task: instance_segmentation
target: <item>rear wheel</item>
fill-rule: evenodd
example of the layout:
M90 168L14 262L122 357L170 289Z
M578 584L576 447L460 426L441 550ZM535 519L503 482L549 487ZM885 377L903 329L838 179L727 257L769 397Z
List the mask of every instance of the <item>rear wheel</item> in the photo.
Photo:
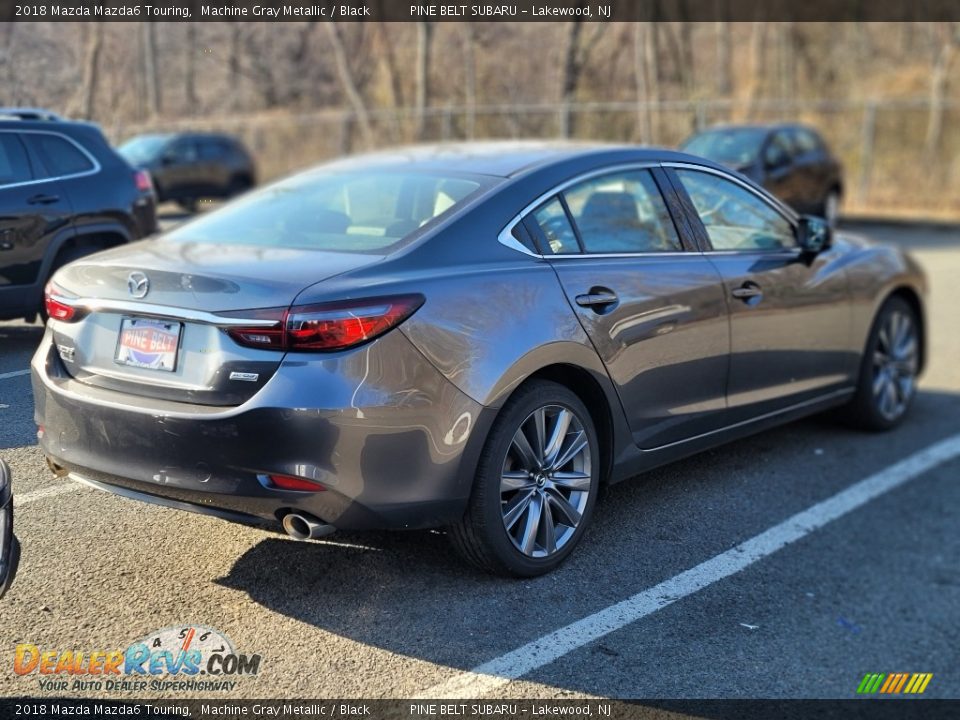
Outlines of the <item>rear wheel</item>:
M240 175L232 178L227 188L226 197L229 198L239 195L250 190L253 186L251 178L244 175Z
M199 202L198 198L183 198L177 200L177 204L186 212L192 214L196 214L198 210Z
M880 431L892 429L903 420L915 396L919 368L920 334L919 320L913 308L903 298L893 297L888 300L877 314L862 360L856 394L845 410L846 419L856 426L869 430Z
M525 385L508 401L494 425L481 456L468 509L460 523L450 529L450 536L455 547L465 559L484 570L504 575L531 577L551 571L563 562L579 542L590 520L599 485L599 453L596 432L588 411L580 399L566 387L552 382L538 380Z

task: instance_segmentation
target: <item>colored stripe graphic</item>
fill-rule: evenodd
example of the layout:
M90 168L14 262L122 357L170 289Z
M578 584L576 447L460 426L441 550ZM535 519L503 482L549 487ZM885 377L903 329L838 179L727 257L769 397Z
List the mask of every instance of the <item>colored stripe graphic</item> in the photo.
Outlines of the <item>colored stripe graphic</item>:
M921 694L925 691L933 676L933 673L866 673L862 679L856 690L857 694L901 694Z

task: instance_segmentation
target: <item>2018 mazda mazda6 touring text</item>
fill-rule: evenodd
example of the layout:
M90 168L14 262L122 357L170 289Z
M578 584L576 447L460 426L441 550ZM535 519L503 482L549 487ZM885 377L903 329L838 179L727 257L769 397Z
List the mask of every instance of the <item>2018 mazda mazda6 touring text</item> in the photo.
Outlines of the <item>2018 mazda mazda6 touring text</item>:
M335 162L275 183L161 236L79 260L57 271L47 289L48 327L32 363L38 434L53 471L121 495L279 529L298 539L321 537L337 529L444 527L463 557L489 571L526 577L547 572L569 556L588 529L600 486L764 428L834 407L860 427L882 431L898 425L910 407L924 359L924 275L903 251L832 233L824 221L799 216L751 181L710 161L671 151L622 147L493 143L401 150Z

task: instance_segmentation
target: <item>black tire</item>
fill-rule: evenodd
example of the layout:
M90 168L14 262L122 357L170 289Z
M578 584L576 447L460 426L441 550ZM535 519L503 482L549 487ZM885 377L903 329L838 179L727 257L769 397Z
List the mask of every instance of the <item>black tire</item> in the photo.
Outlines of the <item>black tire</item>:
M597 435L588 410L576 394L560 384L536 379L521 387L506 403L494 423L480 457L468 508L460 522L448 529L454 547L463 558L480 569L496 574L517 577L533 577L552 571L566 559L579 543L590 522L599 489L600 459ZM523 475L525 471L519 467L506 471L516 463L517 454L514 438L524 424L529 429L535 413L542 409L546 414L544 424L555 428L564 410L571 413L568 426L554 456L564 456L577 445L581 430L587 444L568 462L556 467L557 474L548 469L530 476L528 489L503 491L500 477L506 473ZM548 537L532 554L525 554L508 531L504 514L512 505L502 497L524 500L519 496L527 492L536 496L539 509L533 545ZM566 508L579 509L579 521L573 524L556 519L571 518L559 500L568 500ZM561 477L570 477L577 474L578 489L572 490ZM535 510L529 509L516 516L516 525L522 517L532 527L530 518ZM564 487L555 486L554 481L565 483ZM556 550L545 550L552 542ZM540 443L547 451L549 443Z
M239 175L232 178L227 188L226 197L231 198L246 192L253 187L253 181L247 176L243 175Z
M850 403L841 409L841 417L847 424L860 429L877 432L888 431L899 425L907 415L915 395L921 337L919 318L911 305L901 297L893 296L886 301L876 315L861 361L856 392ZM890 336L889 328L895 314L909 321L914 343L913 359L897 361L898 369L892 387L898 402L895 413L885 412L882 399L876 392L876 387L885 384L883 374L891 372L880 357L888 350L882 335ZM905 370L911 366L909 390L904 392L905 385L899 385L900 372ZM887 338L887 344L893 341Z
M190 214L196 214L199 206L199 200L196 198L181 198L176 201L179 206L186 212Z

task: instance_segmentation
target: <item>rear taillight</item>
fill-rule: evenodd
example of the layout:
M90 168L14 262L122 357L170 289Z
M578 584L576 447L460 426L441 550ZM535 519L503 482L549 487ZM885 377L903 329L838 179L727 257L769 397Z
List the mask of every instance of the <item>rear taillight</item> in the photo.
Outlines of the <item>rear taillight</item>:
M305 479L293 476L279 475L268 475L267 478L271 487L278 489L305 492L317 492L324 491L327 489L318 483Z
M226 328L227 333L239 344L245 346L281 350L285 349L284 324L287 312L287 308L270 308L266 309L223 314L228 317L239 316L247 319L265 322L273 321L273 325L266 325L234 326Z
M72 322L80 319L80 313L77 308L64 302L64 298L59 297L63 291L51 282L45 287L44 302L48 318L64 322Z
M146 193L152 193L154 190L152 179L149 172L145 170L137 170L134 174L135 185L138 191Z
M234 314L259 320L274 319L276 325L268 327L251 326L229 327L226 331L235 341L244 346L293 351L332 351L350 348L372 340L400 324L422 305L423 297L419 295L403 295L293 307L286 310L272 309Z

